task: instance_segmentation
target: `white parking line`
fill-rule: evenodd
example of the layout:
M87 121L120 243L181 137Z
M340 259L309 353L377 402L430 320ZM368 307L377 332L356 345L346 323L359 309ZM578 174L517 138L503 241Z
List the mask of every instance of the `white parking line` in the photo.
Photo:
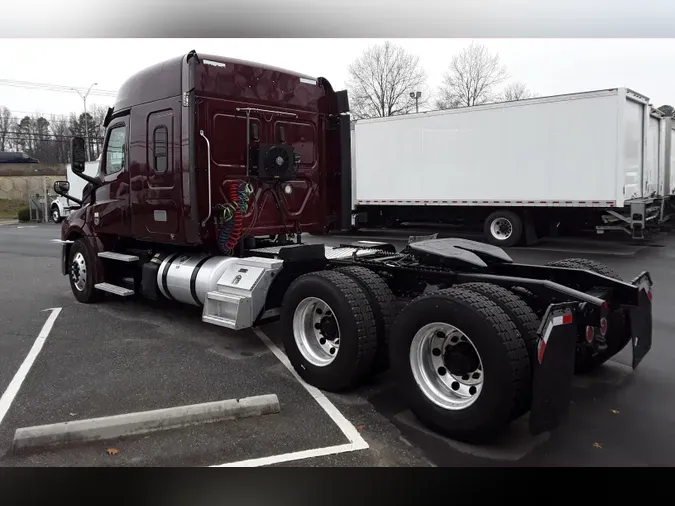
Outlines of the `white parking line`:
M51 308L44 311L51 311L51 312L28 354L0 399L0 424L1 424L30 369L35 361L45 342L53 326L55 321L62 309L63 308Z
M342 453L368 449L369 446L352 423L348 421L319 389L305 382L297 373L286 356L271 340L262 330L257 327L253 329L256 334L278 359L291 373L317 402L343 433L350 443L265 457L211 466L209 467L254 467Z
M255 459L248 460L225 464L210 466L211 467L254 467L265 466L285 462L325 456L359 450L367 449L368 445L364 442L365 447L358 447L353 443L339 445L289 453Z

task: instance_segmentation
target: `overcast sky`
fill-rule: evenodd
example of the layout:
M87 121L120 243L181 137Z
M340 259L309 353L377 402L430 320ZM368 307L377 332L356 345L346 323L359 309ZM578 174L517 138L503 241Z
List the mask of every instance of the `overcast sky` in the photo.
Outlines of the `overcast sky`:
M143 67L192 50L260 62L316 76L326 77L336 89L342 89L348 77L347 66L369 46L384 41L379 39L85 39L0 39L1 66L0 79L85 87L96 81L99 89L116 91L126 78ZM675 104L675 39L475 39L499 54L513 80L522 81L541 96L625 86L651 98L654 105ZM82 110L82 101L77 94L5 86L0 84L0 104L10 108L16 117L40 111L46 116ZM438 87L452 55L472 41L467 39L390 39L418 56L428 75L428 85L433 89ZM114 98L91 95L87 103L111 104Z

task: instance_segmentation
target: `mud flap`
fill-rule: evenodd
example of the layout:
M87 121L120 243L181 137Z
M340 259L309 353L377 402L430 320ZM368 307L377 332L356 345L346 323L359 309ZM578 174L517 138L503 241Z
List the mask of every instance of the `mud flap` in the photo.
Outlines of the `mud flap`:
M575 313L576 303L551 304L542 319L542 323L540 327L535 366L533 373L533 387L529 426L531 435L537 435L556 427L568 413L574 372L575 355L577 335L577 326L575 322Z
M631 335L633 354L632 366L635 370L642 360L651 349L652 341L652 307L651 292L652 282L648 273L645 272L633 281L633 284L638 287L637 306L632 306L627 310Z

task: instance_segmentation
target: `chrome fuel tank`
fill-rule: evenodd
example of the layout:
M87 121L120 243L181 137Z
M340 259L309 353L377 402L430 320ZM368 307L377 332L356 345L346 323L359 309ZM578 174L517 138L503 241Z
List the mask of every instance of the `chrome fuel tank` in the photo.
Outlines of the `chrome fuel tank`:
M162 262L157 273L157 281L160 292L169 299L197 306L203 306L207 293L216 289L218 281L231 263L238 261L235 257L216 256L204 254L193 254L173 253L165 258Z

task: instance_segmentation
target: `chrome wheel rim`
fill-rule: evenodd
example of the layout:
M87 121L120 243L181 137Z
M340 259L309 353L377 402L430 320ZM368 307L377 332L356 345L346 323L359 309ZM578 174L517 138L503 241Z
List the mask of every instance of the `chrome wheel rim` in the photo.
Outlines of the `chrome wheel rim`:
M53 221L57 222L59 219L60 215L58 209L54 209L52 212L52 215Z
M293 320L293 331L296 344L303 357L311 364L317 367L324 367L332 363L338 355L340 344L340 331L338 322L332 309L324 300L314 297L309 297L302 300L295 309Z
M81 252L77 252L74 257L72 261L70 270L73 283L75 287L78 291L82 291L85 289L87 278L87 268L85 258Z
M425 396L433 403L444 409L451 410L463 410L472 405L480 396L484 382L483 364L480 355L471 340L459 329L447 323L435 322L422 327L413 338L410 349L410 364L415 381Z
M513 233L513 226L511 222L506 218L498 218L493 220L490 226L491 233L493 237L499 240L505 240L511 237Z

